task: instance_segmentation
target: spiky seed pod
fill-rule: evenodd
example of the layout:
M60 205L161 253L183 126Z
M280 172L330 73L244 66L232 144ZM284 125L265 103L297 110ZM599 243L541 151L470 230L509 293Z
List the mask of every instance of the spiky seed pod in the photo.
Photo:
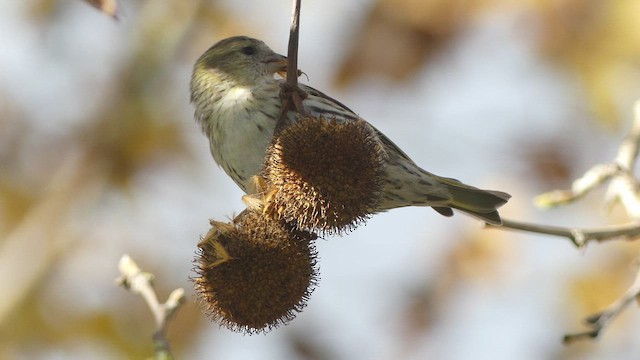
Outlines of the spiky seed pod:
M265 201L265 212L273 216L295 224L299 229L329 233L338 233L351 229L364 220L373 212L379 200L383 184L386 154L371 126L362 120L346 122L340 122L330 119L308 117L301 119L282 130L274 139L268 149L263 175L269 187Z
M253 211L245 211L233 220L232 224L213 222L211 230L199 244L199 250L196 260L196 271L198 276L193 279L198 296L206 311L213 319L231 330L250 334L268 331L293 319L304 308L317 280L316 251L312 241L317 237L313 234L292 229L282 221L275 220Z

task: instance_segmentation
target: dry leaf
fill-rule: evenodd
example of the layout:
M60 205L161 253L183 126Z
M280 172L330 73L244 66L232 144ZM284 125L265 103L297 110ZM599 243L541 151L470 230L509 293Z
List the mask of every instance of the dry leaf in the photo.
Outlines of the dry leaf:
M86 2L110 16L117 19L117 11L118 9L117 0L85 0Z

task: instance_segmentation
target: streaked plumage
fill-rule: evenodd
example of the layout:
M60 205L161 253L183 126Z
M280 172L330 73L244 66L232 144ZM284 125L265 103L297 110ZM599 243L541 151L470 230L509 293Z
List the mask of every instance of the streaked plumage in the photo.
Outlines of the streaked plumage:
M240 36L226 39L215 44L199 58L194 68L191 84L191 100L196 105L195 118L210 141L210 150L215 160L236 183L246 192L250 187L251 177L258 174L262 167L266 150L273 134L281 106L279 95L282 80L274 78L274 74L285 69L285 57L275 53L260 40ZM388 156L385 183L381 202L377 210L381 211L404 206L430 206L445 216L452 216L451 208L458 209L492 224L500 224L501 220L496 209L507 202L510 196L504 192L481 190L462 183L454 179L439 177L420 168L408 156L383 134L372 126ZM347 121L358 119L358 115L338 101L308 86L299 85L309 96L302 101L308 115ZM288 121L297 121L296 113L289 112Z

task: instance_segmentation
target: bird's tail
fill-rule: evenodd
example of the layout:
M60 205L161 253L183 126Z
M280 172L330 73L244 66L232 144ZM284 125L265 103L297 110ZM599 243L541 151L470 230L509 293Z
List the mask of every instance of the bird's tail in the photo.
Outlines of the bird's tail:
M497 209L508 201L512 196L504 192L489 190L483 190L464 184L457 180L449 178L438 177L439 182L445 186L451 195L450 203L445 207L434 206L433 209L446 216L452 216L451 208L457 209L493 225L501 225L502 221Z

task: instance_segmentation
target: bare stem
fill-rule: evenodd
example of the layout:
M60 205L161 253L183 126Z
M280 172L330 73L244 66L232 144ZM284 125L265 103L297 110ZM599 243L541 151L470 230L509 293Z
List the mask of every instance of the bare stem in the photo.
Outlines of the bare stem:
M297 87L298 67L298 55L299 33L300 10L301 4L301 0L293 0L292 22L291 23L289 38L287 60L287 76L286 83L292 88Z
M560 227L519 222L510 220L503 220L503 228L532 232L569 238L575 246L582 247L590 240L602 241L614 239L621 239L632 240L640 237L640 196L638 196L638 182L632 172L640 150L640 99L634 104L634 119L631 127L627 135L620 145L615 159L609 163L595 165L572 183L571 189L565 190L557 190L545 193L537 197L536 201L539 206L547 208L566 204L574 201L582 197L595 188L609 181L607 201L610 204L618 200L625 209L627 213L634 221L630 223L600 228L587 229Z
M565 190L557 190L542 194L535 199L539 207L548 208L566 204L574 201L582 197L595 188L610 180L611 182L608 189L607 203L610 204L619 200L631 218L640 219L640 198L637 193L637 181L633 175L633 171L640 148L640 99L634 105L634 118L630 130L620 145L615 159L610 163L595 165L572 183L571 189Z
M593 189L611 179L620 171L616 164L597 164L590 169L581 177L573 181L571 188L566 190L554 190L537 196L535 200L536 205L542 208L549 208L567 204L579 199L586 195Z
M287 59L287 71L286 80L282 87L280 95L282 102L282 106L276 126L275 133L277 133L285 127L288 113L290 110L295 109L301 115L306 114L301 101L307 96L305 92L298 87L298 60L299 27L301 0L293 0L293 7L292 20L290 30Z
M623 206L628 216L634 220L630 223L597 228L579 228L563 227L535 224L503 219L502 228L523 231L568 238L576 247L583 248L590 240L600 242L617 239L634 240L640 237L640 197L638 193L638 182L633 173L640 149L640 99L634 105L634 120L628 133L619 146L615 159L609 163L595 165L582 176L574 181L570 189L566 190L556 190L541 195L536 198L536 202L540 207L547 208L563 205L574 201L582 197L597 187L609 181L605 202L610 207L613 203L618 202ZM634 299L640 298L640 266L639 266L635 281L621 297L608 307L602 311L585 319L590 330L573 334L567 334L564 338L564 344L570 344L577 340L596 338L612 320L616 318Z
M502 219L504 223L500 226L486 225L489 227L502 228L506 229L524 231L568 238L576 247L581 248L587 245L589 241L595 241L600 242L618 239L633 240L640 237L640 220L625 224L592 228L563 227L521 222L508 219Z
M628 171L634 170L633 169L638 156L640 144L640 99L634 103L634 120L628 134L620 145L618 150L618 154L615 161L618 164L624 169Z
M166 337L166 329L169 321L177 310L185 301L184 290L180 288L173 290L165 303L160 303L153 284L154 275L147 272L143 272L130 256L125 254L120 260L119 267L122 276L115 280L117 284L143 297L154 317L156 325L156 330L152 337L153 341L156 359L173 359L170 349L170 344Z
M592 329L587 331L565 335L563 339L563 343L570 344L578 340L587 339L592 339L598 337L603 329L614 319L640 295L640 266L638 266L635 279L633 283L623 295L613 303L601 312L592 315L586 318L584 323Z

